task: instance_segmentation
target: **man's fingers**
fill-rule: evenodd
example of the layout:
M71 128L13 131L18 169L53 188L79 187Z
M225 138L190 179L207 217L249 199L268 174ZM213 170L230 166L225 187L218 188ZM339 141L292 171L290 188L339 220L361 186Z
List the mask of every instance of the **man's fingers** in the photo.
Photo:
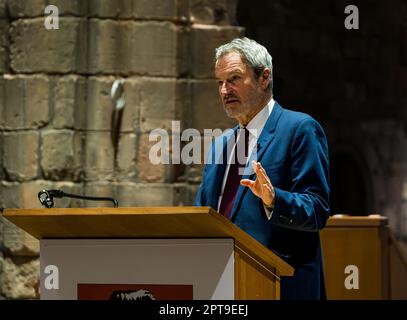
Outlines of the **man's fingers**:
M259 162L260 168L260 172L265 181L269 184L271 184L270 180L265 170L261 165Z
M251 188L253 187L255 182L248 179L242 179L240 182L241 185Z
M268 183L269 183L269 180L267 175L264 169L259 162L252 161L254 162L253 166L257 177L259 180L261 184Z

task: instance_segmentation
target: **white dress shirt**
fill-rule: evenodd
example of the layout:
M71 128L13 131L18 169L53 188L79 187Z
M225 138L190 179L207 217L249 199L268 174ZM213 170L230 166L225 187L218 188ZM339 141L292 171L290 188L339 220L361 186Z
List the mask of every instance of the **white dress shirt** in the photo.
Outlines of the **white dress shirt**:
M249 144L247 162L251 157L253 150L253 148L257 145L257 141L260 136L265 124L269 117L272 112L275 102L272 97L268 104L260 111L256 115L247 125L246 128L249 132ZM220 207L220 206L230 166L230 163L232 163L232 158L234 154L235 145L228 156L228 161L222 183L221 191L218 202L218 212ZM268 219L270 219L272 215L272 211L265 206L265 209Z

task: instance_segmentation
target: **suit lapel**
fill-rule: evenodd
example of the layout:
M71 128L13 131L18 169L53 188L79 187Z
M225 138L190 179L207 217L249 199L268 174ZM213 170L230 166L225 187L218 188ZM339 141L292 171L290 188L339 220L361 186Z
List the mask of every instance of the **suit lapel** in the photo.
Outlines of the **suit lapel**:
M257 160L255 159L252 160L260 161L264 153L267 149L268 146L274 138L275 134L275 129L278 121L282 113L283 109L276 101L272 112L266 123L257 143Z
M267 148L274 138L275 134L275 129L278 121L282 113L283 109L276 101L273 110L268 119L257 142L257 150L255 147L246 166L245 173L241 179L250 179L254 181L255 175L252 169L251 164L252 160L260 161L264 154ZM233 206L231 215L230 219L232 219L236 213L239 207L243 197L249 190L250 192L249 187L239 186L237 195Z

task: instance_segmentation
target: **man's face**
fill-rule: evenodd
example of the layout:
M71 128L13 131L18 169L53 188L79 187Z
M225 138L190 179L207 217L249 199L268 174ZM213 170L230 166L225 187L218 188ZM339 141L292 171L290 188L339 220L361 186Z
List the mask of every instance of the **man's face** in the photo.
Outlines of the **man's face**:
M264 106L265 92L266 87L263 78L256 79L254 72L242 59L239 53L235 52L230 52L219 59L215 66L215 74L218 84L219 93L225 110L228 116L237 119L241 124L246 125L254 116Z

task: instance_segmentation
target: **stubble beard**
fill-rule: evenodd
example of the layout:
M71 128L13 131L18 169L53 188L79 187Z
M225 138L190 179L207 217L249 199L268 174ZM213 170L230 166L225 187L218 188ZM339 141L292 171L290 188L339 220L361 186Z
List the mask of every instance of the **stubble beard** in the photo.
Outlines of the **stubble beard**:
M236 119L236 117L240 116L243 110L242 109L243 106L242 106L240 102L236 102L229 105L224 104L224 109L228 117Z

